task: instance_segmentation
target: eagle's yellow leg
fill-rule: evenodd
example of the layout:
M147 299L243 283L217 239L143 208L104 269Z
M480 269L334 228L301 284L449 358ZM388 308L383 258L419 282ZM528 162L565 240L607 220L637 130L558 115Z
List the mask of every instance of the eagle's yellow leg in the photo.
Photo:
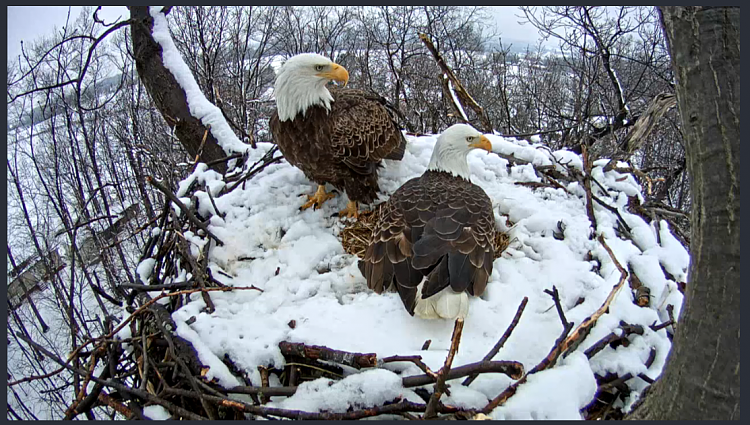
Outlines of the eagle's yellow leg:
M348 217L354 218L356 220L360 219L359 218L358 205L356 201L350 201L347 203L347 207L339 212L339 217L343 218Z
M313 196L308 195L308 201L299 208L302 210L304 210L314 206L314 210L320 208L323 203L329 199L330 199L336 196L332 193L326 193L324 185L319 185L316 192Z

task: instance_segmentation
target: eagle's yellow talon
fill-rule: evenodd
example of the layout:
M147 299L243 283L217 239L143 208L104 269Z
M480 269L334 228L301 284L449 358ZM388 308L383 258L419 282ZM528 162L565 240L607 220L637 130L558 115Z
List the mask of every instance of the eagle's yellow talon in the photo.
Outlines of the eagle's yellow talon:
M359 215L357 202L353 201L349 201L347 204L347 207L339 212L339 217L343 218L348 217L357 220L359 219Z
M336 196L332 193L326 193L325 186L319 185L316 192L313 196L308 195L308 201L300 207L300 210L305 210L313 206L315 210L321 207L324 202Z

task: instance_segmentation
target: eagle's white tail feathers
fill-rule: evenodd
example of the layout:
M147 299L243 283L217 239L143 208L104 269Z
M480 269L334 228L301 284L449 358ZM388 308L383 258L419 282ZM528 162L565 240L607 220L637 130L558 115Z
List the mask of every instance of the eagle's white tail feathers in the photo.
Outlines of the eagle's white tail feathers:
M455 319L459 317L465 318L468 312L469 303L468 294L463 291L459 293L454 292L449 286L438 293L426 299L421 299L421 294L422 284L419 284L416 305L414 311L415 315L424 319Z

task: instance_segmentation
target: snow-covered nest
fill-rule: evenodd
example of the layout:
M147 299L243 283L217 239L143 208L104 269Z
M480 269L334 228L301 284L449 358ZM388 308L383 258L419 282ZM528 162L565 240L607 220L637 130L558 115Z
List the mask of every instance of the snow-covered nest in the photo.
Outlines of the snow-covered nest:
M184 234L196 259L209 241L207 265L215 279L228 286L262 288L209 293L216 310L208 314L202 293L194 293L172 316L179 336L192 343L204 368L204 378L224 388L263 384L258 367L283 369L287 362L278 345L285 341L359 353L375 353L378 357L418 355L435 372L442 366L448 353L454 322L422 320L408 315L396 293L379 295L369 290L357 266L357 257L344 251L340 234L347 224L333 214L347 204L342 193L318 210L299 211L299 207L316 188L301 172L284 161L270 165L235 190L226 192L222 176L201 166L181 184L177 194L185 204L194 206L203 218L209 218L208 229L225 243L221 245L189 231ZM565 189L542 184L534 166L565 172L584 168L580 156L568 151L551 152L537 144L489 135L496 153L519 159L523 165L513 165L499 155L475 152L468 155L473 181L491 197L498 229L506 233L511 243L496 262L484 296L472 299L453 368L482 360L508 327L525 296L529 303L509 339L493 359L519 361L528 372L549 354L563 328L553 300L545 291L557 287L566 319L577 326L600 307L622 277L603 245L591 234L584 187L577 181L559 181ZM513 396L488 415L497 419L578 419L595 398L598 386L629 373L628 392L614 405L627 411L650 380L659 377L671 345L667 327L654 331L650 326L668 321L671 313L678 318L683 296L673 278L685 283L690 255L671 234L666 222L648 222L627 210L628 196L642 199L641 188L632 175L602 170L607 160L595 161L592 175L599 184L592 184L594 195L618 211L629 229L628 238L621 235L617 214L595 202L596 235L602 235L622 266L638 277L627 281L581 344L555 366L529 376ZM401 378L424 373L414 363L396 362L369 369L343 368L343 380L323 378L301 383L292 397L272 396L266 407L314 412L342 412L378 406L398 398L424 404L418 390L403 387ZM420 175L426 169L436 138L432 136L409 137L403 161L386 163L380 174L381 202L409 179ZM486 373L467 386L460 385L464 378L449 381L451 395L440 399L446 405L479 410L515 381L505 375ZM607 346L589 359L584 352L610 333L621 334L620 321L643 327L642 335L632 334L624 342ZM649 288L650 300L643 308L634 303L634 280ZM137 270L142 280L149 282L154 259L146 259ZM273 147L261 142L245 164L253 164ZM159 277L151 281L164 284L191 279L191 274L180 270L177 279ZM276 374L269 375L270 387L283 385ZM428 350L421 349L426 340L431 340ZM223 362L230 359L235 373ZM198 190L188 193L191 181ZM433 384L423 386L432 392Z

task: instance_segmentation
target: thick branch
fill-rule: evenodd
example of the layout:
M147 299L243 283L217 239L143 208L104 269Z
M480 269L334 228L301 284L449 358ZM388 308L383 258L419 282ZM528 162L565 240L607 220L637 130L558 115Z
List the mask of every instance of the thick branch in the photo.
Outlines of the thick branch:
M199 155L201 142L207 129L199 119L191 115L186 94L173 75L164 65L161 46L155 41L152 34L154 22L149 12L149 6L129 6L132 21L131 34L133 49L137 72L157 108L169 125L174 127L174 132L191 157L195 158ZM226 156L215 137L209 131L201 157L204 162L211 163L210 168L221 173L226 172L227 166L225 162L216 160Z
M420 33L419 35L420 39L425 45L431 53L444 74L448 77L454 88L456 94L464 108L469 107L475 112L480 121L480 129L484 132L491 133L493 130L489 118L484 110L471 96L437 50L432 42L426 34Z

